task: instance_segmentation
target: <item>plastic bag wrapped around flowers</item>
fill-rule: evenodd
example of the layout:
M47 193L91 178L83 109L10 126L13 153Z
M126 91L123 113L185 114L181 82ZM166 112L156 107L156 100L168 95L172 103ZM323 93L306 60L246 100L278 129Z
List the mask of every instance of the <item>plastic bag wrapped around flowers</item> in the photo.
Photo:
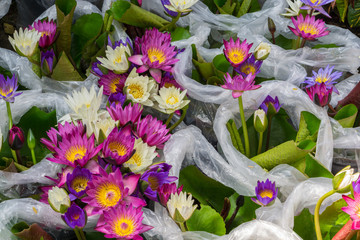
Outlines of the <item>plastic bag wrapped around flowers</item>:
M11 0L1 0L0 3L0 19L4 16L6 15L9 10L11 4Z

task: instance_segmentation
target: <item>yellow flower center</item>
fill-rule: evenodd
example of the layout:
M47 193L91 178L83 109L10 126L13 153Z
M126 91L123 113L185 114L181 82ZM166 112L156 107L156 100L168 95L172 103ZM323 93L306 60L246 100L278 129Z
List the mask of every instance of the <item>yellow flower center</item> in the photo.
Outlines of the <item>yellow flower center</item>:
M245 54L241 49L238 49L234 48L236 49L231 49L228 55L228 57L232 63L237 64L241 63L244 60Z
M168 104L173 105L179 102L179 100L178 96L172 95L171 95L167 97L166 102Z
M148 51L148 56L150 60L151 64L152 63L156 61L159 61L160 64L166 60L166 56L165 58L164 53L163 51L156 48L150 48Z
M4 91L4 89L0 88L0 95L5 96L6 96L11 92L12 92L13 89L11 88L7 89L9 90Z
M158 178L154 176L150 176L149 178L148 176L148 180L150 187L153 191L157 190L157 189L159 185Z
M118 56L114 59L113 64L120 63L122 59L120 54L119 56Z
M169 82L168 82L166 82L163 87L168 88L175 86L171 83Z
M73 163L74 162L77 160L82 159L85 155L87 151L86 147L82 145L81 146L75 145L73 146L71 146L65 153L65 157L68 161Z
M142 98L144 94L144 91L141 85L139 84L131 84L128 86L129 94L131 94L135 99Z
M110 207L114 206L118 203L122 196L121 191L119 187L113 183L109 182L106 182L98 186L96 195L95 197L98 203L103 207Z
M76 214L71 217L75 220L78 220L80 216L79 214Z
M73 180L71 184L71 188L75 190L77 192L78 192L82 191L86 189L87 185L89 179L86 178L82 176L78 176L80 177L77 177Z
M260 195L262 198L269 197L267 198L272 198L273 196L273 192L269 190L265 190L261 192Z
M112 152L116 152L119 156L123 156L128 152L126 146L119 142L115 141L114 142L110 142L108 146L109 146L109 148Z
M132 219L124 218L119 218L121 219L116 219L116 222L114 223L113 230L117 235L121 237L126 236L127 236L133 233L135 229L135 225L133 220Z
M142 162L142 159L140 155L136 152L135 152L133 156L132 156L130 160L128 160L128 163L131 164L135 165L136 164L137 166L141 166Z
M325 77L321 77L320 76L316 77L315 81L319 83L327 82L329 80Z
M317 0L309 0L314 4L319 0ZM317 5L321 3L321 0L320 0L319 1Z
M302 23L298 25L299 30L307 34L316 35L320 32L319 31L314 25L311 25L307 23Z
M41 33L41 37L45 36L43 35L49 36L50 34L50 32L48 31L44 31L42 32Z
M252 73L254 75L256 72L256 70L254 66L249 64L245 64L245 65L241 67L241 72L242 72L248 75L248 74Z
M120 77L119 79L118 77L113 79L112 79L109 85L110 91L112 93L116 93L117 91L117 84L119 84Z

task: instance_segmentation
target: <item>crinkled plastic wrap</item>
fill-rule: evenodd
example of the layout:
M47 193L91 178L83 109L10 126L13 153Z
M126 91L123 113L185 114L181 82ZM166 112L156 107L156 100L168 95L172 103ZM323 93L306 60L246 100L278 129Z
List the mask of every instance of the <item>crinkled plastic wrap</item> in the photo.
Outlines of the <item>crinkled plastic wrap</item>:
M0 19L8 13L11 3L11 0L0 0Z

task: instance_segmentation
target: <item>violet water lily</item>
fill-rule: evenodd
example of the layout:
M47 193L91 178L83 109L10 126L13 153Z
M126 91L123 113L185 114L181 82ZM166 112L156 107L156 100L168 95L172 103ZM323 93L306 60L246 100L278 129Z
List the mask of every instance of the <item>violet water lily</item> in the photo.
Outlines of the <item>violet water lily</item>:
M308 77L306 77L306 79L303 83L308 84L304 87L309 88L315 85L315 84L319 85L324 84L328 90L332 89L335 93L339 94L339 93L335 86L333 85L337 83L335 80L339 79L342 75L342 73L337 71L333 72L333 70L335 66L330 67L328 64L325 69L321 68L317 71L319 72L312 71L313 75L314 76Z
M42 70L44 74L48 75L52 73L54 66L56 63L56 58L53 49L51 49L45 52L41 52L40 57L41 55L41 70Z
M254 77L255 76L260 72L260 68L262 64L262 62L261 60L257 60L255 59L255 55L251 55L248 59L236 68L235 67L235 71L241 75L245 78L251 73Z
M64 215L62 215L62 218L70 228L75 229L76 227L79 228L84 228L85 224L86 226L87 217L85 211L76 204L75 203L71 203L73 204L69 207Z
M269 110L272 114L276 114L280 109L283 104L280 104L278 97L273 98L269 95L268 95L261 104L260 107L262 109L266 112L264 113L268 113Z
M86 191L88 186L88 182L92 180L92 176L91 172L87 169L86 168L82 168L78 166L74 169L72 173L68 173L67 175L67 179L66 181L68 189L71 195L76 196L74 197L78 198L84 195Z
M13 103L15 101L15 97L20 95L23 93L21 92L16 92L17 88L18 90L18 85L17 81L18 81L17 77L14 73L11 78L7 76L6 78L4 75L0 74L0 99L2 99L7 102Z
M331 16L324 10L322 6L323 6L330 3L334 1L335 0L300 0L306 5L302 7L299 8L301 9L314 11L315 10L319 11L319 12L328 17L331 18Z
M278 189L276 189L275 184L275 182L271 182L268 178L265 182L261 181L263 182L258 181L257 184L256 189L255 187L256 198L252 198L251 200L258 204L262 206L267 206L273 202L276 198L278 193Z

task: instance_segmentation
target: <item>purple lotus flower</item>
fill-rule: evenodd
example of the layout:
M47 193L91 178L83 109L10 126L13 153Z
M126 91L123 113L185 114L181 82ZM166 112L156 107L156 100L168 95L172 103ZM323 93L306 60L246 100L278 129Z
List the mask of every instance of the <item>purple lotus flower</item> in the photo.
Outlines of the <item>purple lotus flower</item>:
M110 36L108 36L108 46L110 46L114 49L120 46L121 45L122 45L126 47L128 46L132 49L133 49L133 45L130 39L131 38L128 38L127 36L126 41L122 41L121 38L119 41L115 41L114 44L112 42Z
M307 40L314 40L317 38L325 36L329 34L329 31L326 31L325 23L323 20L319 19L315 21L315 16L312 16L308 15L304 18L301 14L297 17L296 21L294 17L291 17L291 19L295 27L296 28L293 28L289 26L287 27L297 36L299 36Z
M316 10L328 17L331 18L331 16L324 10L322 6L330 3L334 1L335 0L300 0L306 5L302 7L300 7L300 9L309 10Z
M260 72L260 68L262 64L262 61L260 60L256 60L254 55L251 55L247 60L237 67L236 66L235 71L245 77L251 73L252 74L255 76Z
M127 126L119 130L116 128L114 128L104 142L103 146L103 150L102 152L105 160L110 163L114 165L119 165L125 162L130 158L134 151L135 138L132 134L131 130L131 126Z
M141 208L134 208L131 204L127 207L125 204L121 204L115 208L111 208L103 214L100 218L94 230L104 233L106 238L113 238L125 240L126 239L140 240L143 239L139 234L148 231L154 227L142 224L143 217L142 216L143 212L142 212Z
M176 17L178 14L178 12L172 11L168 9L165 5L171 5L170 0L161 0L162 6L163 4L164 9L166 12L168 14L173 17ZM182 13L182 16L186 14L184 13Z
M238 37L235 43L231 37L229 42L223 40L224 45L224 49L223 49L225 57L234 68L238 67L240 65L247 60L250 55L249 52L253 44L247 44L246 39L242 42L241 43L239 38Z
M143 109L142 105L137 103L133 104L132 105L131 103L124 107L122 105L118 104L113 104L109 107L107 107L107 109L110 115L115 121L119 121L121 127L130 122L134 124L138 122L141 116Z
M39 20L33 24L35 26L29 26L30 30L33 29L37 30L40 34L41 32L41 37L39 41L39 46L42 48L46 48L53 44L55 40L56 30L56 25L52 19L50 22L49 22L45 20L43 21Z
M74 229L75 227L82 228L86 225L87 217L85 212L84 211L84 210L74 203L67 209L67 212L63 215L61 216L62 218L70 228Z
M319 84L321 85L317 84L305 89L308 95L313 102L318 105L322 107L326 106L330 101L332 92L333 90L332 88L328 89L324 83Z
M360 177L357 181L352 183L353 188L354 192L356 192L360 194Z
M160 90L163 87L168 88L174 86L176 88L180 89L182 92L184 89L184 88L178 84L171 73L167 72L166 72L161 80L161 82L159 88Z
M104 86L103 91L104 94L109 96L110 95L114 93L118 92L119 89L121 93L123 88L128 75L127 73L121 74L116 74L111 71L109 71L108 74L104 75L102 75L98 82L99 86L99 87Z
M53 49L51 49L45 52L41 52L41 67L42 71L46 73L47 75L52 73L54 64L55 59L56 61L55 55Z
M167 72L171 72L174 64L180 60L175 58L177 53L175 46L171 46L171 38L170 33L160 33L156 28L150 29L152 30L147 30L142 38L137 38L135 41L137 48L141 48L141 54L135 55L128 58L129 61L141 67L137 68L137 73L141 73L145 72L149 70L152 77L160 84L162 74L161 70Z
M6 80L4 76L0 74L0 99L2 99L8 102L14 103L13 102L15 101L15 97L23 93L21 92L16 93L16 91L18 87L17 80L17 76L16 78L15 73L10 79L7 75Z
M351 228L355 230L360 230L360 217L358 213L359 212L360 204L360 193L354 191L354 199L344 195L342 196L348 205L348 206L340 208L344 211L344 212L350 215L350 217L353 221L352 226Z
M168 164L164 163L160 163L162 164L157 164L152 166L141 176L141 180L145 181L149 183L149 185L144 192L145 195L150 199L154 201L158 201L157 196L157 194L158 188L162 186L163 184L170 183L177 180L177 177L173 176L169 176L169 170L170 170L172 166Z
M121 106L125 103L126 99L126 95L125 95L120 92L116 93L114 93L109 96L108 101L110 105L116 105L120 104Z
M247 78L242 77L241 75L237 75L232 78L230 74L228 73L224 76L226 83L220 86L225 89L232 90L232 94L233 98L237 98L241 96L245 91L255 90L261 87L260 85L255 85L255 80L254 82L255 77L256 76L251 73L245 77Z
M8 143L11 149L16 150L20 150L23 146L25 142L25 138L24 133L22 129L14 125L13 125L11 129L9 131Z
M267 178L266 182L261 181L263 182L258 181L257 183L257 187L255 188L256 198L251 198L251 200L258 204L262 206L266 206L273 202L276 198L278 193L278 191L275 186L275 182L273 183L268 179Z
M167 205L167 203L171 194L176 194L174 193L180 194L183 188L183 186L181 186L178 188L177 189L176 183L166 183L159 187L157 191L158 195L158 199L161 204L166 207Z
M101 214L104 210L108 210L113 207L117 206L120 202L124 202L128 204L132 204L137 207L146 205L146 203L141 199L131 196L135 190L139 181L140 175L132 175L125 177L123 177L119 169L109 174L104 170L101 169L100 176L93 176L92 181L88 183L88 188L85 193L89 196L82 198L82 202L89 204L85 208L89 216L97 214Z
M99 69L99 65L101 65L101 62L98 60L92 63L91 72L92 73L97 76L100 77L102 77L104 75L100 68Z
M142 140L150 146L157 146L157 148L161 149L164 147L164 143L170 138L171 134L168 134L169 132L165 125L164 125L162 121L158 120L150 115L148 115L140 121L138 121L137 128L137 133L138 137L142 138Z
M331 66L327 65L326 69L320 68L318 72L312 71L313 75L312 77L306 77L306 81L302 82L308 84L304 87L308 88L315 85L316 84L321 85L323 82L328 90L332 88L335 93L339 94L338 90L335 88L334 84L338 83L334 80L336 80L341 77L342 73L337 71L333 72L334 66L330 67Z
M67 176L67 183L68 189L70 193L71 194L78 198L84 195L86 191L88 183L92 179L92 175L90 171L89 170L85 168L80 168L79 166L74 169L72 173L68 173Z
M280 104L277 95L274 100L269 94L264 100L259 107L265 111L265 113L267 113L270 106L274 113L280 112L279 111L280 109L283 104Z

